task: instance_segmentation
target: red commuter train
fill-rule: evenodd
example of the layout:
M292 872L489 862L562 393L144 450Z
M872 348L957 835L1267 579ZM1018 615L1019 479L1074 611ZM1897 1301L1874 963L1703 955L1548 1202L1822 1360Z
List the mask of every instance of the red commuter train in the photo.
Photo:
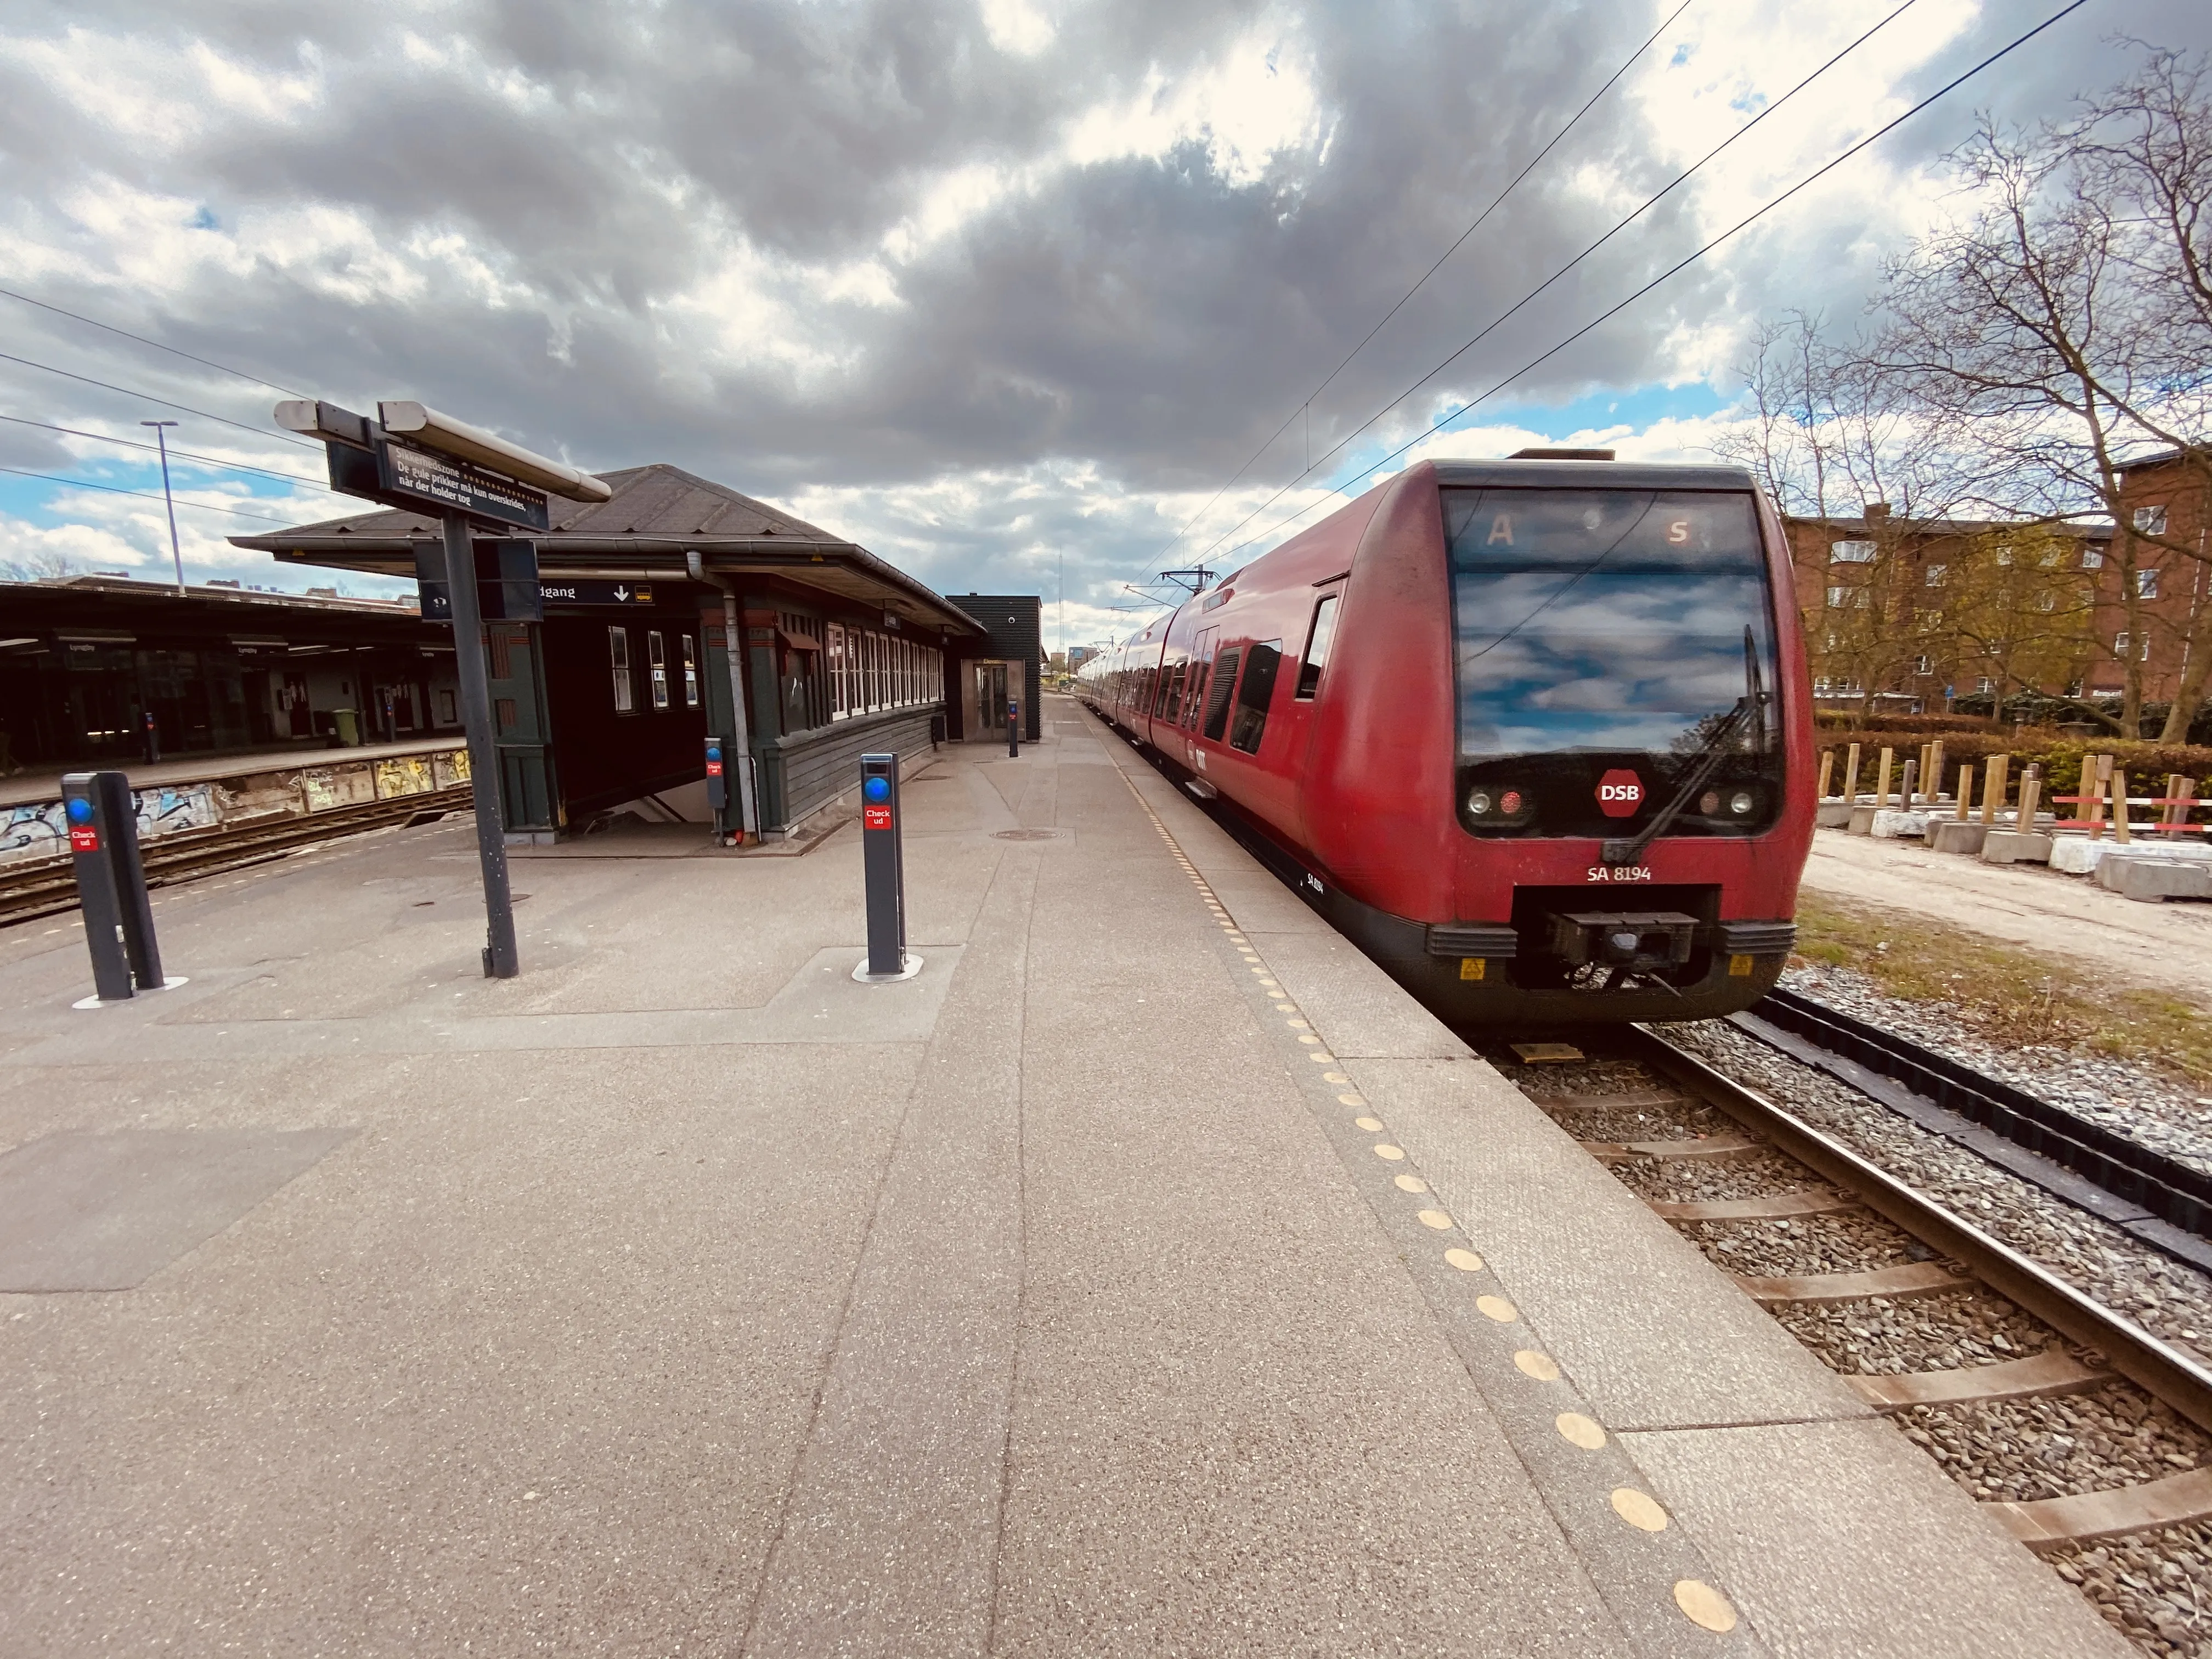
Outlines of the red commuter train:
M1748 473L1735 468L1642 465L1526 452L1506 461L1416 465L1083 666L1078 694L1230 823L1302 896L1449 1024L1532 1027L1706 1018L1748 1006L1774 984L1794 943L1794 902L1814 821L1810 696L1783 528Z

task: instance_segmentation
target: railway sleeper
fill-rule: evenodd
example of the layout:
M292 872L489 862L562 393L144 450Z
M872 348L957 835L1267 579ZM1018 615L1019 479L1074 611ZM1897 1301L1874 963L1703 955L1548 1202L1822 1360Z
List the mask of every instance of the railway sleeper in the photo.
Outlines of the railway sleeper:
M1850 1272L1788 1276L1729 1275L1746 1292L1762 1304L1834 1304L1876 1297L1902 1297L1932 1295L1978 1287L1978 1282L1936 1261L1913 1261L1887 1267Z
M1607 1164L1644 1158L1711 1161L1754 1156L1768 1150L1766 1143L1741 1134L1724 1133L1688 1139L1627 1142L1583 1141L1578 1143L1592 1156Z
M1960 1404L2081 1392L2113 1380L2116 1373L2084 1364L2064 1348L2054 1346L2022 1358L1975 1366L1917 1372L1872 1374L1843 1373L1843 1380L1866 1402L1886 1413L1924 1404Z

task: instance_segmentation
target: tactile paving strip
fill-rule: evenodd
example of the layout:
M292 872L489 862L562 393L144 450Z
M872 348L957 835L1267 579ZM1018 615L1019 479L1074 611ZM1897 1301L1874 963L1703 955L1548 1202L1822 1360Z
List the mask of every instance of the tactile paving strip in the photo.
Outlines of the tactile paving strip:
M1277 1032L1309 1106L1446 1332L1475 1387L1615 1617L1648 1652L1751 1655L1767 1651L1741 1619L1704 1555L1644 1487L1644 1477L1531 1330L1460 1218L1446 1213L1403 1149L1390 1137L1382 1109L1356 1090L1304 1011L1298 1006L1118 759L1114 763L1176 864L1186 875L1218 927L1221 949L1268 1028Z

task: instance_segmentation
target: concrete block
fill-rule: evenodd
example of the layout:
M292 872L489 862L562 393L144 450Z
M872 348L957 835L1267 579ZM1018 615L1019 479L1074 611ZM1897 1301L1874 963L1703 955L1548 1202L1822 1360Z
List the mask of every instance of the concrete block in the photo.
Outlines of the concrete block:
M2212 849L2198 846L2166 846L2147 840L2122 846L2110 846L2096 864L2092 878L2108 890L2120 891L2126 866L2135 863L2147 861L2187 866L2206 865Z
M1853 805L1850 814L1847 828L1850 834L1856 836L1870 836L1875 814L1881 810L1871 805Z
M1984 838L1990 832L1989 827L1974 822L1961 822L1954 819L1937 822L1931 826L1929 839L1931 848L1936 852L1977 855L1981 852Z
M2155 902L2169 898L2212 899L2212 866L2200 861L2178 861L2146 858L2127 858L2106 860L2117 878L2109 884L2125 898Z
M2091 840L2081 834L2054 836L2050 856L2051 867L2057 872L2081 875L2093 874L2102 859L2118 844L2108 839Z
M2053 837L2048 835L1993 830L1985 836L1980 854L1981 861L1995 864L2008 864L2017 862L2047 863L2051 858Z
M1925 811L1895 809L1882 809L1875 811L1869 830L1871 837L1880 839L1917 839L1925 836L1930 821L1930 815Z
M1840 829L1848 827L1854 810L1852 803L1840 799L1821 800L1817 806L1816 823L1820 828Z

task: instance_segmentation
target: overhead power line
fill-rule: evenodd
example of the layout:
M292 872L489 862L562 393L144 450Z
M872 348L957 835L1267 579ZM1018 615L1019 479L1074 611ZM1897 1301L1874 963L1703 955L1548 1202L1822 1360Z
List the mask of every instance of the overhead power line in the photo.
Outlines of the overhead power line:
M274 437L309 448L319 448L323 446L312 441L250 425L187 405L6 353L0 353L0 361L13 362L198 416L266 439Z
M1907 121L2089 2L2073 1L1932 93L1707 242L1450 414L1261 533L1237 545L1236 550L1255 544L1431 437L1537 368Z
M138 334L8 289L0 288L0 296L9 298L188 360L293 398L305 398L307 394Z
M1735 131L1547 277L1348 433L1316 460L1310 459L1304 470L1222 533L1199 556L1212 553L1312 474L1316 467L1340 453L1358 436L1647 213L1651 209L1918 2L1905 0Z
M1474 220L1395 302L1316 386L1159 552L1163 559L1289 428L1382 330L1566 137L1589 111L1694 0L1682 0L1648 38L1633 50L1587 100L1479 214Z
M0 472L35 479L74 488L132 496L155 501L166 501L161 495L36 472L12 467L0 466ZM291 520L229 507L197 501L183 496L176 496L174 504L289 525Z
M189 459L230 471L249 472L313 488L328 494L337 494L325 484L315 479L178 449L167 451L172 459ZM0 421L19 424L153 453L156 452L158 446L106 434L57 425L0 413Z

